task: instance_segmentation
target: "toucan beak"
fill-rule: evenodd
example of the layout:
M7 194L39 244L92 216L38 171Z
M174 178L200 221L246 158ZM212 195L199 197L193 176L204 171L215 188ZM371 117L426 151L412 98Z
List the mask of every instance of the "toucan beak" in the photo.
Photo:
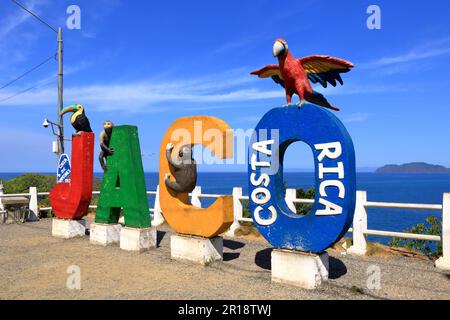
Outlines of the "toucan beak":
M66 113L71 112L75 112L77 109L76 105L66 106L62 111L61 109L60 116L61 116L65 114Z
M273 46L273 56L276 57L277 57L287 49L285 45L281 42L280 41L276 41Z

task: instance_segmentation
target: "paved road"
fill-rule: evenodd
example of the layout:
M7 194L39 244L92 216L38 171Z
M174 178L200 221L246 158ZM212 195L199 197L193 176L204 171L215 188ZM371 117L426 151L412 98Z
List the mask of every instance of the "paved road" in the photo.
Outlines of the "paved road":
M450 299L450 274L436 270L432 262L406 257L341 257L337 251L330 250L330 280L317 290L310 291L270 282L270 248L264 241L239 238L224 238L224 261L207 267L170 260L170 230L166 227L158 228L159 247L141 254L122 251L118 246L102 247L90 244L88 237L66 240L51 237L51 219L44 219L38 222L19 225L0 225L0 299L208 299ZM70 290L66 288L67 268L72 265L80 266L81 273L81 290ZM376 265L381 271L381 290L371 290L367 288L367 269Z

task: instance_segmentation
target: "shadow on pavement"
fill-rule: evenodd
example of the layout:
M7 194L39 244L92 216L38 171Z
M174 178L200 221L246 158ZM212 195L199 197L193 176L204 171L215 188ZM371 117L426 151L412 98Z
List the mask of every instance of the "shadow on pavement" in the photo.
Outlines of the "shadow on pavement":
M340 260L334 257L330 256L329 257L329 279L336 279L346 274L347 273L347 269L344 263Z
M224 239L223 242L223 246L232 250L240 249L241 248L245 246L245 244L241 242L232 240Z
M236 250L244 247L245 245L244 243L237 241L225 239L224 238L223 243L224 248L227 248L232 250ZM228 261L236 259L240 256L240 253L238 252L224 252L223 255L223 261Z
M273 249L274 248L267 248L257 252L255 256L255 264L259 266L259 267L267 270L271 270L271 253Z
M163 239L166 234L166 232L164 231L157 230L157 247L159 247L160 243Z
M223 255L223 261L229 261L239 258L240 254L241 253L229 252L224 252Z

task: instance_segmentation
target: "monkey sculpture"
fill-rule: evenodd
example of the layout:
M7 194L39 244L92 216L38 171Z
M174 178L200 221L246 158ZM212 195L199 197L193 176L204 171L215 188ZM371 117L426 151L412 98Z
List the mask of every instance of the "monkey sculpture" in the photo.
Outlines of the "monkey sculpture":
M176 193L186 193L190 192L195 188L197 180L197 171L196 162L193 158L192 153L192 147L189 145L185 145L181 147L178 156L179 159L174 160L172 157L172 152L175 146L171 143L169 143L166 148L166 157L169 163L174 169L174 174L175 181L170 181L170 174L167 173L164 178L167 188L172 191Z
M109 147L112 132L114 125L112 121L107 120L103 124L103 129L100 135L100 141L101 151L99 155L99 161L102 168L105 173L107 171L106 158L109 156L114 154L114 149Z

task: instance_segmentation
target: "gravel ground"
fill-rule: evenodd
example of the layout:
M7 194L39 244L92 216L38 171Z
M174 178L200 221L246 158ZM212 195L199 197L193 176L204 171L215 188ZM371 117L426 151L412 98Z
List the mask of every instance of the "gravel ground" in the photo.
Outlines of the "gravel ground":
M271 283L270 260L271 249L265 241L240 238L224 238L224 261L205 267L185 262L170 260L170 230L167 226L158 228L159 247L140 254L123 251L117 246L102 247L90 244L88 237L66 240L51 237L51 219L44 219L39 222L7 225L0 225L0 299L265 299L450 299L450 273L438 271L430 261L398 256L382 257L363 257L341 256L338 251L330 250L330 279L318 289L309 291L286 285ZM81 271L81 290L70 290L66 288L67 268L71 265L78 265ZM366 285L368 268L374 265L381 269L381 289L369 290Z

